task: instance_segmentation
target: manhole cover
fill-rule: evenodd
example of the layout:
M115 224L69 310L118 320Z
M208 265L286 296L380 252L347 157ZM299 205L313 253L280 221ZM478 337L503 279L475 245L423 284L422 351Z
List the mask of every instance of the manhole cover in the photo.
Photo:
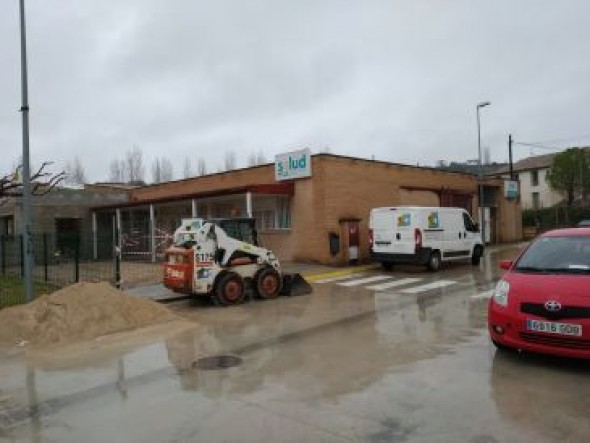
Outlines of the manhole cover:
M194 366L199 369L204 370L216 370L228 368L238 366L242 363L242 359L240 357L232 355L222 355L218 356L214 356L202 358L194 362Z

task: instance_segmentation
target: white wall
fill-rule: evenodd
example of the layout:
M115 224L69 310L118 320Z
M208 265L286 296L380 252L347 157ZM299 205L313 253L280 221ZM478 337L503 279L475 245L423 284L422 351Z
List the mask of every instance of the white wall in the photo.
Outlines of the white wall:
M535 191L539 193L539 203L541 208L551 207L559 203L564 199L562 195L556 192L550 188L546 180L546 176L549 169L547 168L538 170L538 186L533 186L531 181L532 175L532 171L524 171L518 172L518 175L520 183L521 203L523 209L533 209L533 199L532 195Z

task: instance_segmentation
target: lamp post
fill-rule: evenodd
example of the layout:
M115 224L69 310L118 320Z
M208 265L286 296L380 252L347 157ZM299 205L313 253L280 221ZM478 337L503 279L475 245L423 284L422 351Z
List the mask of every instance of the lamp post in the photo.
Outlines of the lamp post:
M480 109L484 107L488 106L492 103L488 101L479 103L476 107L477 121L478 145L478 154L479 184L479 195L480 219L481 230L482 240L485 246L486 242L485 216L484 205L484 196L483 177L484 179L482 156L481 142L480 119Z
M23 163L22 176L22 200L23 222L22 226L23 232L24 247L23 256L23 262L25 290L25 300L28 302L33 299L33 254L31 194L30 171L29 138L29 118L28 95L27 65L26 44L25 5L23 0L19 0L20 26L21 54L21 72L22 104L21 108L22 118L23 153L22 158Z

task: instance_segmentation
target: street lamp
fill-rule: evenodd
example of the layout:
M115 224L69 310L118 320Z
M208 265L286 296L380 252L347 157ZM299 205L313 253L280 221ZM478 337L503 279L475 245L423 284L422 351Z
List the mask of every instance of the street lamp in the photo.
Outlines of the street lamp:
M482 240L485 246L486 242L485 216L484 205L484 197L483 176L484 178L483 169L480 127L480 109L487 106L491 105L491 101L480 102L476 107L477 119L478 145L478 152L479 186L479 195L480 219L481 230Z
M32 212L30 173L29 134L29 117L28 92L26 41L25 8L24 0L19 0L20 27L21 47L21 76L22 98L22 105L20 110L22 114L23 153L22 158L23 163L22 184L23 240L24 238L23 264L25 289L25 301L30 302L33 298L33 248L31 212Z

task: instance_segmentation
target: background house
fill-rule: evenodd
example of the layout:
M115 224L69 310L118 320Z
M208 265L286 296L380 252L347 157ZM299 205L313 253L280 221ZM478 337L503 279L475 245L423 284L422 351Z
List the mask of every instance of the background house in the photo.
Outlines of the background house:
M552 189L549 185L546 179L549 170L552 164L555 153L529 157L515 163L513 168L517 179L520 183L520 197L523 210L530 209L538 209L552 207L562 203L565 199L563 194ZM503 166L490 175L509 179L509 166ZM590 154L590 147L586 147L585 150Z

